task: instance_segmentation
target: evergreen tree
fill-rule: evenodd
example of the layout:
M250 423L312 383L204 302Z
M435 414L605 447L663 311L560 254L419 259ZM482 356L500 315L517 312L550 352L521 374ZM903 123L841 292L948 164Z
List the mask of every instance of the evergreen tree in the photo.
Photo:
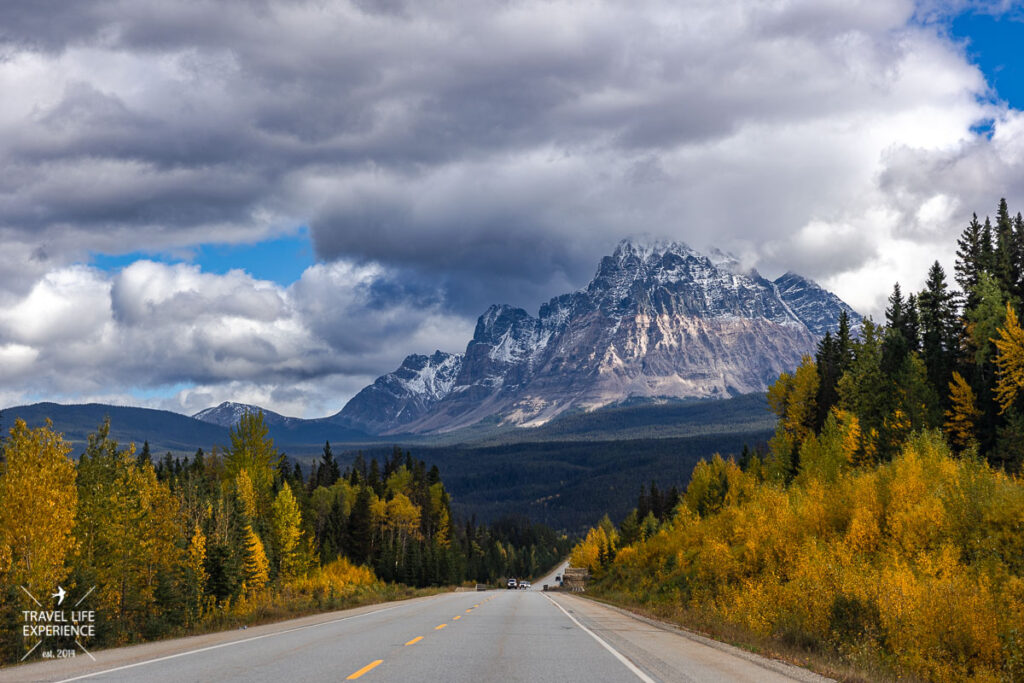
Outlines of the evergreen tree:
M983 265L982 228L976 213L957 241L958 248L956 254L957 258L954 269L956 281L966 296L965 308L971 310L977 305L977 301L975 292L978 286L980 276L984 271Z
M836 351L839 361L840 375L847 370L848 370L853 360L853 341L848 312L845 309L840 312L838 331L836 337Z
M946 406L947 389L953 373L958 347L958 332L957 315L954 303L954 295L948 290L945 279L945 274L940 264L936 260L929 271L925 289L921 293L919 299L922 336L922 355L926 368L928 379L938 395L944 397L942 403Z
M324 447L320 463L317 472L318 484L322 486L330 487L340 478L341 474L340 469L334 456L329 441L326 441Z
M348 521L346 538L344 543L349 559L358 564L365 564L371 561L372 541L371 494L368 487L360 487L352 506L352 508Z
M815 363L819 376L819 383L816 398L816 406L817 410L814 427L815 431L820 430L833 406L838 403L838 382L842 372L842 360L840 354L838 339L833 338L831 332L827 332L819 343L815 359ZM740 467L745 470L749 462L749 449L744 445L740 461Z
M985 221L982 227L980 247L979 271L988 273L994 277L996 276L996 265L995 250L993 240L993 229L989 217L986 216Z
M1015 298L1019 296L1020 265L1018 241L1014 229L1013 222L1010 216L1005 198L1000 200L998 208L995 229L995 275L1002 290Z
M151 452L148 440L145 440L142 448L137 457L137 462L140 467L146 464L152 465L152 459Z

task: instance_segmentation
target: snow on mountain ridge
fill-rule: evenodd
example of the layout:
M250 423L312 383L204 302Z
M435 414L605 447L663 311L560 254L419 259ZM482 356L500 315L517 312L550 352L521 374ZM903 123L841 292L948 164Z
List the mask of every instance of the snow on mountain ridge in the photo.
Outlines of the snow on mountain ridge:
M819 336L837 326L840 310L847 310L855 326L860 319L845 303L808 280L789 274L772 283L753 270L743 271L737 258L714 250L708 257L679 242L622 240L611 256L603 257L591 282L583 289L553 298L540 307L537 317L509 305L492 305L481 315L452 380L428 395L415 378L396 384L409 365L381 378L354 398L341 413L380 433L444 432L490 418L521 425L538 425L573 407L589 409L628 398L712 398L763 390L783 371L793 370L803 354L813 353ZM381 389L395 385L388 396Z
M290 418L255 405L226 401L216 406L204 409L194 414L191 418L229 428L235 427L243 415L249 412L263 412L266 424L282 424L298 418Z

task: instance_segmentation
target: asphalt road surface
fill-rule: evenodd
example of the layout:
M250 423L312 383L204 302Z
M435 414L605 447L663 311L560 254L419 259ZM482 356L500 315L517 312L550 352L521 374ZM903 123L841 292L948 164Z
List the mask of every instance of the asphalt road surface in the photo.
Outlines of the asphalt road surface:
M97 652L94 661L80 652L74 659L45 661L0 670L0 681L220 681L289 683L351 680L374 681L547 681L590 683L640 681L821 681L828 680L801 669L658 625L577 596L540 591L496 590L481 592L458 592L314 616L265 626Z

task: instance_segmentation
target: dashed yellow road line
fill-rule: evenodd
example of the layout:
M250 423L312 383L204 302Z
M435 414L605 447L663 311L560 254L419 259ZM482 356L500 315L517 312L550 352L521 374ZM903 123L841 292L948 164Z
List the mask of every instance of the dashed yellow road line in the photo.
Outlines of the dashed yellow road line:
M460 614L459 616L457 616L453 617L453 621L456 621L462 618Z
M415 644L423 639L423 636L419 636L405 643L406 646L409 646Z
M447 623L443 623L435 627L435 630L440 630L446 627L447 625Z
M354 680L359 678L382 663L383 660L376 660L357 671L347 677L346 680Z
M467 609L465 612L468 614L469 613L473 610L471 609Z

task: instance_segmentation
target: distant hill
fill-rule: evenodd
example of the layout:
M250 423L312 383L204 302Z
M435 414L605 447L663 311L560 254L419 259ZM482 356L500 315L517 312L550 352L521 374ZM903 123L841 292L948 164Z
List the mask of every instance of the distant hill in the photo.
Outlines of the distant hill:
M41 426L48 419L52 420L55 429L63 434L72 443L76 457L84 450L88 434L93 433L108 415L111 421L111 437L124 445L134 441L139 448L148 439L152 453L160 454L170 450L176 454L193 453L199 446L208 452L213 445L229 445L228 429L169 411L91 403L92 404L66 405L46 402L4 409L0 415L0 423L5 433L19 416L31 427Z
M695 462L716 452L737 454L743 445L765 441L772 433L773 419L761 394L724 400L629 405L564 416L542 427L531 430L492 423L441 436L406 435L374 440L328 420L270 419L270 434L279 450L306 461L318 456L326 439L331 441L342 465L350 463L358 449L369 455L388 455L394 443L414 452L415 456L439 467L453 497L453 510L486 522L510 514L528 514L531 519L565 529L585 529L606 512L620 516L634 504L640 485L655 481L665 488L686 482ZM0 421L4 431L20 416L31 426L42 425L48 417L73 445L75 457L83 451L88 437L108 415L111 420L111 434L120 444L149 442L155 457L169 451L181 456L229 444L229 428L167 411L96 404L72 405L42 403L4 409Z
M84 449L89 434L94 432L108 415L111 420L111 436L123 445L133 441L139 447L147 440L154 455L170 451L176 455L193 454L198 447L208 452L214 446L227 447L230 443L228 427L168 411L100 404L62 405L51 402L5 408L0 415L0 424L5 432L17 417L22 417L31 427L42 425L48 418L73 446L76 457ZM298 420L294 423L280 422L268 418L270 434L279 450L297 456L312 455L321 451L324 441L356 443L376 443L375 439L323 420Z
M279 449L299 458L319 454L326 440L333 444L372 447L376 444L402 443L414 448L468 445L480 448L518 443L561 442L581 442L684 438L702 435L770 430L775 422L762 393L723 400L695 400L613 406L585 413L570 413L538 428L523 428L488 420L458 431L437 435L401 435L374 437L330 418L308 420L281 416L270 411L264 411L271 436ZM215 445L226 446L230 443L228 433L243 410L263 410L256 405L224 404L191 417L168 411L100 404L62 405L51 402L3 409L0 423L5 431L16 417L21 417L32 426L42 425L48 417L79 452L104 418L110 416L113 437L122 443L149 441L151 450L156 453L190 454L200 447L208 451Z

